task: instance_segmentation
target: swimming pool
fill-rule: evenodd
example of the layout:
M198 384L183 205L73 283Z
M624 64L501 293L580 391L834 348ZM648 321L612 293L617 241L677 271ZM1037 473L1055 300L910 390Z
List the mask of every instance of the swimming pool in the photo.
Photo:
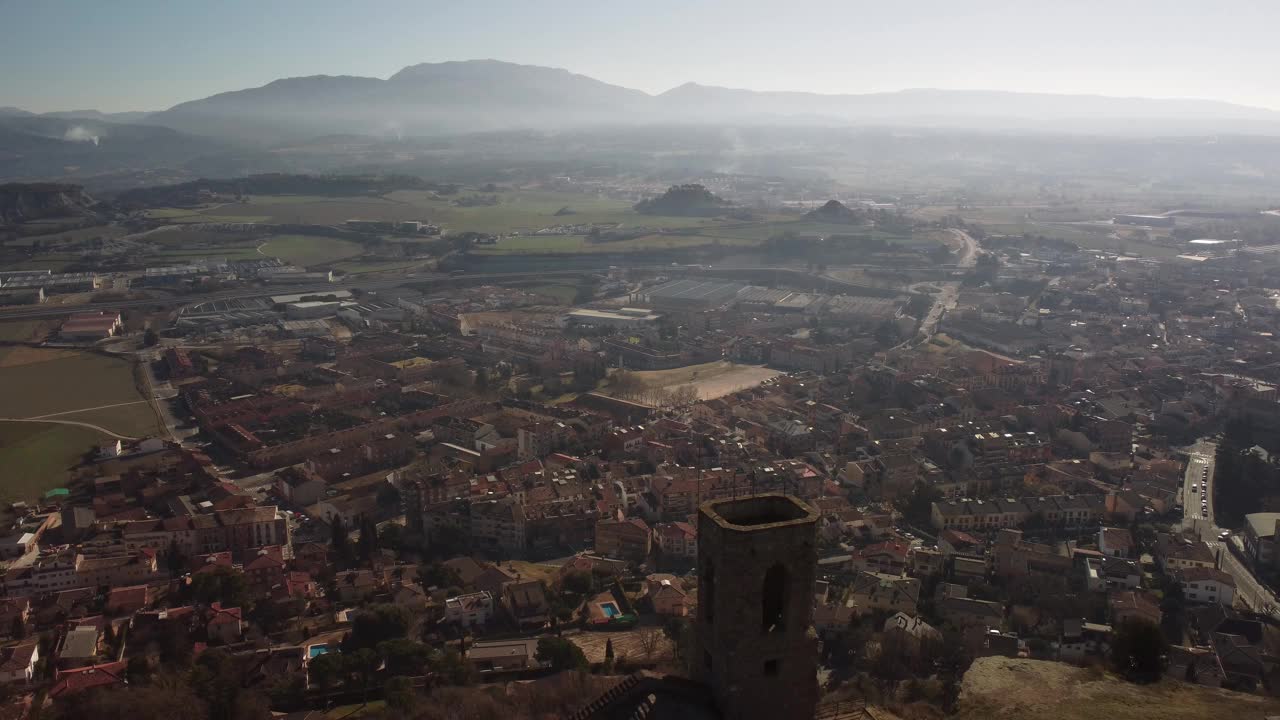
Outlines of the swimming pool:
M313 645L308 648L308 659L314 659L314 658L329 652L327 645Z
M616 603L610 602L600 603L601 612L608 618L612 618L621 614L620 610L616 604Z

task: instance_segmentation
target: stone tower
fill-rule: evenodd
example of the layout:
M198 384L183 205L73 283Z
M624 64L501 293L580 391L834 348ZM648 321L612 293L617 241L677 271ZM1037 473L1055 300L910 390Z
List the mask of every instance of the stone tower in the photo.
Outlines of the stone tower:
M816 638L811 626L816 568L817 513L798 499L782 494L763 494L740 498L709 501L700 506L698 520L698 612L695 624L695 657L691 659L695 677L711 688L717 705L726 720L811 720L818 700Z

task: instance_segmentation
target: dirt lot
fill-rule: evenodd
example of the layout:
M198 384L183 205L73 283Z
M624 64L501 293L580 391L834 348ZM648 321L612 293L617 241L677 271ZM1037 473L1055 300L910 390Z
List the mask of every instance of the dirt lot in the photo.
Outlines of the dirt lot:
M1280 713L1280 700L1219 690L1175 681L1164 681L1151 685L1136 685L1095 669L1084 669L1063 663L998 657L989 657L976 660L963 679L959 718L966 720L985 718L1005 718L1021 720L1072 720L1158 718L1162 720L1189 720L1214 717L1262 718Z
M763 366L742 365L726 361L718 361L688 367L656 371L639 371L634 374L648 386L669 389L691 384L697 387L700 399L704 400L717 398L742 389L756 386L781 373Z
M580 647L589 662L599 663L604 661L607 641L612 640L615 658L626 657L634 661L654 661L672 658L672 645L659 627L641 627L629 631L611 632L583 632L566 637ZM643 636L647 634L655 634L653 652L647 656L644 649Z

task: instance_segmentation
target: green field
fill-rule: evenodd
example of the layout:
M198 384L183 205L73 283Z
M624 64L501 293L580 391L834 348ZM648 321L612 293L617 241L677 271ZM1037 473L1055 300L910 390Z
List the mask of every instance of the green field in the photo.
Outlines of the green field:
M5 367L0 373L0 397L4 398L2 417L27 418L144 400L135 386L132 368L125 360L88 353L61 356L55 351L28 350L33 353L48 353L54 358L40 361L39 354L24 364ZM113 413L120 418L113 422L110 414L98 415L102 426L125 435L131 434L127 429L137 429L139 421L135 413L143 409L150 413L149 404L140 404L108 409L104 413ZM56 419L81 419L61 416Z
M0 500L7 502L35 499L46 491L66 484L69 470L78 464L83 455L108 438L88 428L46 423L18 423L0 422L0 468L4 468L4 480L0 484Z
M578 290L577 286L568 284L546 284L526 288L530 292L554 298L566 304L572 303L577 296Z
M279 257L291 263L303 266L312 266L325 265L359 255L364 251L359 244L341 239L317 236L289 235L281 235L273 237L260 247L262 255Z

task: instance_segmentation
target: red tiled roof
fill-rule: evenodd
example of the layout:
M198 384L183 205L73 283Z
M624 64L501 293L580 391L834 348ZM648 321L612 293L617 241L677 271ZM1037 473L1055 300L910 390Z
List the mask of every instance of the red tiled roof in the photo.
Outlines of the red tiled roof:
M64 695L78 693L92 688L123 684L127 662L121 661L67 670L61 670L57 672L55 683L48 693L48 697L55 698Z

